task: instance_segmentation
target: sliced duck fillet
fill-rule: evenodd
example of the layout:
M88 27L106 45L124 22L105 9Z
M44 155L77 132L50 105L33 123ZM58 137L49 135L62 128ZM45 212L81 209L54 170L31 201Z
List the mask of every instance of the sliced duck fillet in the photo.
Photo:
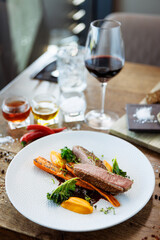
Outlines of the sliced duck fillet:
M106 169L106 168L103 163L99 158L95 156L93 152L90 152L86 149L80 146L73 146L72 152L73 150L73 152L80 161L82 163L94 164L95 165L104 169Z
M74 167L74 174L83 180L90 183L99 188L105 191L109 192L113 194L121 193L126 191L130 189L133 183L130 179L122 177L122 176L112 173L109 172L101 168L91 164L83 164L79 163L81 164L75 164Z

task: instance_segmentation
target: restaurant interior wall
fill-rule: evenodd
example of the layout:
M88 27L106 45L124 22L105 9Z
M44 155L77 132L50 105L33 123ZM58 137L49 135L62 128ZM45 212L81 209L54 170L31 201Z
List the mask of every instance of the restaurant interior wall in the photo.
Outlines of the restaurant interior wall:
M7 84L17 75L26 68L26 66L31 62L30 58L34 60L40 56L44 51L44 47L47 40L47 33L45 25L43 9L42 2L41 0L5 0L0 0L0 76L2 77L0 80L0 88L2 88ZM34 51L34 57L32 56Z
M51 30L58 28L64 29L65 28L71 30L70 25L72 27L82 22L86 27L78 35L80 40L80 44L84 45L85 40L89 25L92 20L100 18L103 18L112 12L118 11L129 12L137 12L155 14L160 14L160 0L91 0L85 0L81 1L71 0L69 1L63 0L0 0L0 90L7 84L45 51L49 42L49 35ZM85 10L85 14L81 19L74 22L70 13L74 10L81 10L81 9ZM74 5L75 2L81 2L80 5Z
M0 0L0 64L0 89L1 89L36 59L46 50L49 43L49 35L51 30L56 29L69 29L72 33L72 27L82 23L86 26L83 31L77 34L81 44L84 44L90 22L97 18L103 17L111 12L111 4L112 0L100 0L102 1L94 0L79 1L53 0ZM84 8L86 15L79 20L74 21L70 13L80 10Z

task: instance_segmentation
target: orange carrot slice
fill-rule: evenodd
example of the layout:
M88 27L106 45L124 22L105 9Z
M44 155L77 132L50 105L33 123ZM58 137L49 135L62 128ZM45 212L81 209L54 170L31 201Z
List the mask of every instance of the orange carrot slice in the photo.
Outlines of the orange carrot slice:
M66 169L71 173L72 173L73 176L77 176L74 174L73 168L73 165L71 166L68 164L66 164Z
M89 186L95 190L101 195L107 199L114 207L119 207L120 205L119 201L112 195L107 193L102 190L101 190L93 185L87 182L80 179L80 181L81 181Z
M112 166L105 160L103 160L103 162L105 166L109 172L112 172Z
M49 161L44 158L40 156L33 160L35 166L36 166L42 170L54 175L63 179L66 180L72 179L74 176L70 173L66 173L65 171L61 170L59 170L61 169ZM91 190L92 190L92 188L86 184L82 182L79 180L77 180L76 183L76 185L81 187L84 188Z
M67 180L71 178L72 178L71 175L66 173L62 171L56 166L52 163L44 158L39 156L38 158L37 156L36 160L35 158L33 162L34 162L34 165L43 170L56 176L64 179Z
M65 169L66 160L62 159L62 158L60 153L55 151L51 151L50 156L51 162L57 166L58 167Z

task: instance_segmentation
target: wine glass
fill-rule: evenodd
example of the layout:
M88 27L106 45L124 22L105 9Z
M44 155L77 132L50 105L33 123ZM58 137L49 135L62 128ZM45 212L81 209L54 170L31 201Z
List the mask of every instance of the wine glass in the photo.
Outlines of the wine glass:
M110 129L111 125L119 118L115 113L108 111L104 112L105 95L107 83L111 78L118 74L124 65L125 60L124 53L124 46L121 31L121 23L117 21L113 20L96 20L91 22L89 31L86 43L85 56L85 65L88 70L101 84L102 93L102 97L101 110L93 110L87 113L85 117L85 122L91 127L97 129L103 130Z

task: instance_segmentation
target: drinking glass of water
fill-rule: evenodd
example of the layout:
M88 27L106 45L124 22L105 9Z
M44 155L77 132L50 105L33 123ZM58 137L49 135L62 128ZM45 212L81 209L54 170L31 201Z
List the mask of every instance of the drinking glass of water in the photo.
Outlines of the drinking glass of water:
M77 91L78 92L82 92L86 87L86 72L84 62L84 47L82 47L75 45L67 45L69 46L64 46L59 49L57 56L57 68L59 73L58 82L60 89L60 91L65 92L73 92Z

